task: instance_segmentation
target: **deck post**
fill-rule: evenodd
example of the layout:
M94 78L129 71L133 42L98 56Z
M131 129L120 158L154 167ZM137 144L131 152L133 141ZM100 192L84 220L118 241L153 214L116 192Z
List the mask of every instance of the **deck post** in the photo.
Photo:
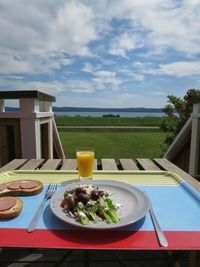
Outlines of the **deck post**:
M31 159L32 158L39 159L44 158L42 159L64 158L64 154L61 142L58 142L59 138L58 132L55 137L55 131L54 114L52 111L52 104L55 100L55 97L46 94L38 91L4 91L0 93L0 130L2 138L0 138L0 166L2 166L8 162L15 158ZM6 112L4 101L6 99L15 99L19 100L19 111L11 112ZM59 152L54 153L54 149Z
M200 122L199 124L200 116L200 103L194 103L193 105L192 122L191 141L190 151L189 170L189 174L193 176L195 176L198 174L199 168L199 163L200 157L199 159L200 141Z
M5 108L4 101L3 99L0 99L0 112L5 112Z
M39 103L38 99L34 98L21 98L20 100L19 98L20 106L20 115L21 143L21 150L22 158L26 158L30 159L32 157L33 159L33 157L37 159L41 158L40 130L39 125L39 120L33 116L33 114L39 112Z

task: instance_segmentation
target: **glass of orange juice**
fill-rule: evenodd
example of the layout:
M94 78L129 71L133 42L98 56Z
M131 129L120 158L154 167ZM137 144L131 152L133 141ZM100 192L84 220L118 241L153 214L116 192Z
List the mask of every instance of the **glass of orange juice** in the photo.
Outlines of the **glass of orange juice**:
M79 179L92 179L93 174L94 162L94 149L92 148L77 148L76 153L77 162L78 166Z

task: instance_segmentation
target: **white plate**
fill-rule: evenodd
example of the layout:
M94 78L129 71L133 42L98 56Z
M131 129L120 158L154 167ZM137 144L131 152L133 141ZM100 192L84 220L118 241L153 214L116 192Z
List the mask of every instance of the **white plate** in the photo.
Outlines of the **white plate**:
M142 191L137 188L126 183L116 181L108 180L93 180L89 181L83 181L79 182L71 183L59 189L52 197L50 203L50 207L52 211L57 217L63 221L72 225L87 229L112 229L121 227L129 225L138 221L144 217L148 211L150 206L150 203L147 197ZM115 203L119 203L120 207L117 211L117 213L120 218L120 223L113 223L107 224L104 220L97 223L90 222L88 225L83 225L79 222L74 219L67 216L62 210L60 206L63 199L64 193L67 190L75 188L81 185L85 185L87 184L98 186L102 190L109 191L111 195L110 197Z

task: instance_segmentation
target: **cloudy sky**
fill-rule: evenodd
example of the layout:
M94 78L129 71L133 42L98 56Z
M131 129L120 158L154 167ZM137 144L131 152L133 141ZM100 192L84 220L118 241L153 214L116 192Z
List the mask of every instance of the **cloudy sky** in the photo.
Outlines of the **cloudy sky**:
M200 0L91 0L0 0L0 90L39 90L56 97L56 106L107 107L163 107L166 103L168 95L172 94L182 97L189 88L200 88Z

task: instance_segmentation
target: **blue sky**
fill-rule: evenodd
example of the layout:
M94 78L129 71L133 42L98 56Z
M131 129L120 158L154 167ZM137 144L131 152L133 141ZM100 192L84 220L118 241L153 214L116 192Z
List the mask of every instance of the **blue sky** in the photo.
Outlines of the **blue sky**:
M182 98L190 87L200 89L200 0L171 1L167 0L81 0L74 1L58 0L0 0L0 90L39 90L56 97L55 106L97 107L162 107L166 104L167 96L172 94Z

